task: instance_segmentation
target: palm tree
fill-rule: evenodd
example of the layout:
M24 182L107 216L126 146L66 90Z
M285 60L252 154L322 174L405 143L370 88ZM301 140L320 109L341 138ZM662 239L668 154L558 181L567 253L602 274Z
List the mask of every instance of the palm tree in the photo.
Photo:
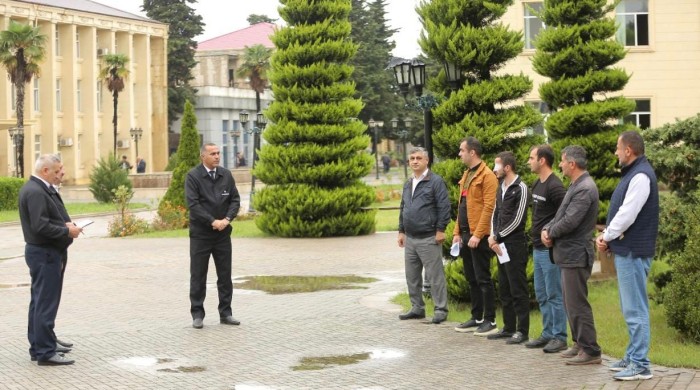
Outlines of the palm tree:
M102 57L103 66L100 70L99 77L104 83L112 94L113 98L113 106L114 110L112 123L113 123L114 144L112 149L116 157L117 145L117 127L118 97L120 92L124 89L126 77L130 74L126 66L129 61L129 57L123 54L109 54Z
M45 58L45 50L46 36L40 33L39 28L26 24L10 21L9 29L0 32L0 62L7 70L8 76L16 91L16 126L19 130L24 128L24 110L25 84L31 82L32 78L39 75L39 63ZM18 177L24 177L24 136L21 132L16 140L17 158L18 165L17 170Z
M249 83L251 87L256 93L256 104L257 112L261 112L260 94L264 92L268 82L267 74L270 68L270 58L274 49L265 47L261 43L250 47L246 46L243 55L243 61L238 69L239 74L249 79Z

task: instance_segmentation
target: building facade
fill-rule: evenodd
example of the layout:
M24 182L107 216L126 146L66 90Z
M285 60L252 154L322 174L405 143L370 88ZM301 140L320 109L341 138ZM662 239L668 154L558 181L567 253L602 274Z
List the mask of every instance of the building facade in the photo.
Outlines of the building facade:
M37 26L46 37L46 58L40 65L40 75L26 86L24 142L24 174L26 178L32 173L34 162L40 154L59 153L66 168L65 183L70 184L86 184L92 169L100 158L108 156L113 150L113 97L98 77L103 55L117 53L127 55L130 59L125 86L118 99L118 122L117 155L125 155L134 165L137 154L147 161L147 172L163 170L167 163L167 47L168 25L86 0L44 0L26 1L0 0L0 29L7 29L11 20ZM4 68L0 68L0 175L11 176L15 175L14 146L7 131L16 125L14 89ZM132 139L129 130L133 128L141 128L143 132L138 144Z
M195 57L198 63L192 71L193 79L191 85L198 90L195 110L198 122L197 127L202 137L202 141L215 143L221 147L221 164L228 168L237 168L236 157L237 152L243 153L247 166L251 166L253 157L253 134L249 132L253 127L257 112L255 91L251 89L248 79L240 76L238 71L245 48L258 44L271 48L275 47L269 39L276 26L270 23L259 23L240 30L198 43L198 47ZM261 96L261 107L263 111L273 99L271 90L267 88ZM239 117L241 111L249 112L249 121L244 130ZM175 133L180 131L181 123L177 121L173 126Z
M611 17L615 18L618 24L616 39L628 49L627 57L615 65L626 70L632 77L622 93L626 98L636 101L636 110L621 121L638 124L642 129L656 127L695 115L700 111L700 2L696 0L621 0ZM542 6L542 1L516 0L503 17L502 22L514 30L522 30L524 37L524 51L503 68L503 72L515 74L522 72L534 80L534 88L525 100L539 108L543 114L547 114L547 106L542 103L538 93L538 86L549 79L539 76L533 69L531 59L535 52L537 34L546 27L536 15Z

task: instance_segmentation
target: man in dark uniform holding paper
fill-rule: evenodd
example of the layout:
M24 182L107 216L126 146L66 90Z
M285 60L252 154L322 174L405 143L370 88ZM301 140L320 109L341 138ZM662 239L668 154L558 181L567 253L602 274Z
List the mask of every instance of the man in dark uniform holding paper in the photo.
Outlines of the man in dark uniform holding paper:
M233 288L231 278L232 249L230 236L232 231L230 223L237 215L240 207L240 196L230 171L219 167L220 153L218 146L212 143L207 143L199 150L202 163L188 172L185 185L186 200L189 210L190 262L190 290L191 312L194 328L199 329L203 328L203 319L205 315L204 305L209 259L213 255L217 276L217 287L219 298L218 310L221 324L237 325L241 323L233 318L231 306Z

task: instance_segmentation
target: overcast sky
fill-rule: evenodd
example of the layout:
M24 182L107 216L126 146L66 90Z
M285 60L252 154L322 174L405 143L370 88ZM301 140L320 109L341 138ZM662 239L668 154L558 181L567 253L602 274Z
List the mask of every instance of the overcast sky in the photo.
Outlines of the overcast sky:
M202 16L206 25L204 33L195 40L200 41L226 34L230 32L244 28L248 26L246 19L250 14L263 14L275 18L280 18L276 10L281 4L276 0L199 0L193 6L198 14ZM392 28L401 29L394 37L397 46L393 54L398 57L411 58L417 56L420 52L417 42L421 27L414 9L419 4L419 0L387 0L387 18ZM146 16L140 10L143 0L94 0L98 2L125 11Z

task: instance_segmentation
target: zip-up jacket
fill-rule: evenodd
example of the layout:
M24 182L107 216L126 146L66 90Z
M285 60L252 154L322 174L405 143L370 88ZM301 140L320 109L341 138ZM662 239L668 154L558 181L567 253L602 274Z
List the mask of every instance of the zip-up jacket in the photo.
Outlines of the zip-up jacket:
M527 187L518 175L513 182L504 190L502 185L498 186L496 198L496 204L493 215L492 222L492 234L497 242L519 242L526 241L525 228L525 224L526 220L525 216L528 203L528 192Z
M187 172L185 190L186 199L189 210L189 226L191 238L209 238L221 235L230 235L232 229L230 225L222 231L213 230L211 225L215 220L227 218L232 221L237 215L240 207L240 196L231 173L228 169L216 167L216 179L211 178L202 163Z
M403 187L402 197L400 206L399 231L413 238L426 238L434 235L438 232L444 232L450 220L450 202L444 179L431 171L428 171L424 179L419 182L412 192L412 179L407 180Z
M463 190L467 190L467 215L469 226L470 234L481 239L489 235L498 184L498 180L492 170L482 161L473 176L468 180L469 169L465 170L463 176L459 182L459 188L460 194ZM453 236L457 236L461 235L459 223L454 226ZM461 194L459 198L461 204Z

